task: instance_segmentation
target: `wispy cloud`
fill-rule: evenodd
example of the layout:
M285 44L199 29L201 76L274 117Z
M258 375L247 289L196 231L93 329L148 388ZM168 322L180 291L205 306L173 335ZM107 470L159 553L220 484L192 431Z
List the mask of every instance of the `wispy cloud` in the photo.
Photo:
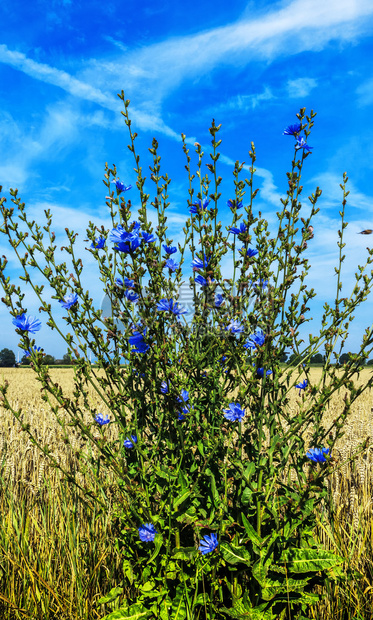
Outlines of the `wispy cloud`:
M342 181L342 177L330 172L326 172L317 175L309 181L309 184L315 184L320 186L323 191L320 201L320 205L325 208L341 209L341 203L343 198L343 194L340 185ZM359 209L367 214L361 213L361 225L366 228L373 228L373 203L373 197L365 194L357 189L353 181L350 178L345 189L350 192L347 198L348 211L350 208ZM356 213L353 218L356 220Z
M348 0L312 0L295 0L277 5L265 12L247 15L233 23L192 35L170 38L159 43L126 51L114 60L91 59L83 68L77 67L76 77L65 71L31 59L21 52L11 50L5 45L0 45L0 61L34 78L58 87L75 97L91 101L109 110L117 112L117 102L114 95L118 86L123 87L130 96L135 95L138 103L132 110L132 117L140 129L160 132L174 139L179 139L179 135L161 119L161 105L165 98L187 80L202 76L219 67L221 63L242 67L260 59L270 62L281 55L287 56L306 51L319 51L332 41L353 41L362 33L367 32L372 22L373 6L370 0L355 2ZM270 97L270 91L265 89L263 93L256 95L243 95L236 100L243 108L256 105ZM300 78L288 83L289 93L309 92L314 85L311 79ZM118 41L108 36L111 42L118 47Z
M317 80L312 78L304 77L303 78L299 78L292 80L288 80L287 85L287 89L288 97L293 98L307 97L310 92L317 86Z
M373 103L373 79L368 79L361 84L356 90L356 93L358 97L358 103L363 106L370 105Z

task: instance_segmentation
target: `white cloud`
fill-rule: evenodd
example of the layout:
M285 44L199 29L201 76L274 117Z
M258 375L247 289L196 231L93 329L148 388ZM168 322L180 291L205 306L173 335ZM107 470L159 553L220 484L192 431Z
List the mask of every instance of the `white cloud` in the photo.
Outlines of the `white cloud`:
M236 113L245 113L256 108L263 102L272 100L276 98L271 89L267 85L261 93L247 94L240 94L230 98L226 101L214 106L213 109L211 107L204 110L204 114L209 115L214 114L214 115L226 113L232 110Z
M309 181L309 184L314 184L319 186L322 190L322 195L320 199L320 204L325 208L332 208L340 210L343 197L343 194L340 185L343 181L342 176L330 172L326 172L318 175ZM346 199L347 201L346 213L348 214L351 208L364 210L369 218L363 218L363 214L358 214L354 213L354 221L358 215L361 220L363 228L373 228L373 197L365 194L357 189L353 181L349 179L345 189L350 192Z
M356 93L358 97L358 103L363 106L370 105L373 103L373 79L368 79L370 80L365 81L357 88Z
M127 94L135 96L138 103L137 107L131 109L132 118L139 129L157 131L179 141L179 135L164 123L161 117L161 105L163 100L186 80L199 78L219 67L222 63L241 68L259 59L270 61L282 55L292 55L305 51L319 51L332 41L353 42L363 33L368 32L372 22L373 6L370 0L330 0L326 2L322 0L295 0L273 6L268 11L243 15L239 21L191 35L171 38L162 42L124 52L114 61L91 59L77 75L73 76L64 71L30 59L24 53L11 50L5 45L0 45L0 61L34 78L59 87L75 97L91 101L109 110L117 112L117 103L114 93L122 86ZM257 105L261 97L267 98L270 94L265 92L256 99L241 99L241 105ZM298 87L308 91L314 85L303 78Z
M303 77L305 78L299 78L292 80L288 80L287 85L287 90L289 98L294 98L307 97L310 92L317 86L317 81L312 78Z

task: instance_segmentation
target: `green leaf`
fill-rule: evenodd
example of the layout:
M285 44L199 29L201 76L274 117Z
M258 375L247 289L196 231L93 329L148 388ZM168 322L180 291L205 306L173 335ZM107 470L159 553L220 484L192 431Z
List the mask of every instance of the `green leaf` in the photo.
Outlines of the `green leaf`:
M185 585L179 585L176 590L176 595L172 602L172 611L171 616L172 620L184 620L187 614L187 608L185 602Z
M172 555L173 559L188 560L190 560L197 555L197 550L194 546L192 547L186 547L174 548L172 552Z
M140 618L144 618L149 617L152 611L145 609L142 605L136 604L129 607L123 607L107 615L100 620L137 620Z
M247 486L243 491L241 498L241 502L243 506L246 506L252 503L252 497L253 493Z
M279 616L274 616L270 609L268 609L268 603L263 603L260 605L255 607L251 607L249 602L244 599L239 599L234 602L234 606L230 609L224 608L221 610L229 615L229 616L238 620L274 620Z
M191 495L191 491L190 490L186 490L179 494L178 496L173 503L173 509L175 509L181 504Z
M249 539L253 542L253 544L260 548L262 547L263 543L263 539L259 536L254 528L249 522L246 517L243 513L241 513L242 521Z
M123 588L121 587L113 587L108 594L103 597L102 597L96 602L100 605L112 602L113 601L121 594L123 593Z
M244 480L248 483L250 483L251 479L251 478L255 472L255 464L254 462L250 462L245 469L244 473L243 471L243 476Z
M241 562L247 566L252 563L251 556L248 550L243 547L237 546L227 543L223 542L220 546L220 550L224 559L230 564L237 564Z
M134 577L133 572L132 565L130 561L125 559L123 562L123 571L127 578L131 586L133 583Z
M322 549L316 549L305 548L301 549L288 549L283 552L281 559L286 565L288 571L298 573L318 572L320 571L332 569L343 562L343 558L340 557L329 551Z
M153 553L149 559L148 562L148 564L154 560L158 555L163 544L163 539L161 535L157 534L155 537L154 544L155 542L155 548Z

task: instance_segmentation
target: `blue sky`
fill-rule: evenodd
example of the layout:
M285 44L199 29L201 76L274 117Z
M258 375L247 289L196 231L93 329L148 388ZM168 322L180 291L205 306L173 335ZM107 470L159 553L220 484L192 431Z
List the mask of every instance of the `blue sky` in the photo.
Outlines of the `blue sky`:
M315 322L306 331L315 331L323 302L334 300L336 281L333 268L336 263L342 173L348 171L350 194L347 207L346 260L343 276L343 297L350 294L357 264L364 264L371 237L357 236L357 231L373 227L373 134L371 120L373 99L372 56L373 3L369 0L298 0L279 2L258 1L204 2L146 2L37 0L30 2L16 0L0 4L0 154L0 182L5 192L17 186L30 216L39 220L47 207L55 214L55 232L63 245L65 225L81 233L81 251L88 221L110 226L105 203L106 190L102 182L105 162L117 165L120 178L135 187L135 176L118 94L122 89L131 101L130 111L145 171L150 162L147 150L154 135L159 142L163 168L171 176L169 224L174 243L180 241L182 225L188 215L186 178L179 134L185 133L191 147L196 140L206 149L209 142L208 128L213 116L222 126L222 159L219 172L224 179L220 218L229 224L226 202L233 190L231 161L247 161L251 141L255 142L257 154L257 185L260 189L256 205L274 229L281 196L286 193L286 176L293 154L293 140L281 134L302 106L318 112L310 143L314 147L312 155L306 159L303 179L305 200L318 184L323 190L309 257L312 267L308 283L318 291L318 301L313 308ZM18 338L5 308L0 307L1 347L17 348ZM348 348L354 350L356 340L372 319L370 301L357 313ZM60 357L66 350L65 345L45 327L38 333L38 342L48 352ZM101 299L94 262L87 257L87 286L97 302ZM0 250L10 258L8 273L15 279L19 272L3 237ZM36 314L38 305L33 296L27 294L28 314ZM134 189L131 198L136 211L138 196Z

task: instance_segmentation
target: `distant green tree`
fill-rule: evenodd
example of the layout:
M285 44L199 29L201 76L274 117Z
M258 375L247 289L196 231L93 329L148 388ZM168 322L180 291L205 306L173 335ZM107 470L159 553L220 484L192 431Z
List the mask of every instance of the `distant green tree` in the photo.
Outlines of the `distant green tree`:
M16 359L15 355L13 351L7 348L5 348L0 351L0 367L11 367L15 366L16 360Z
M280 363L286 363L288 357L288 353L286 352L284 352L280 357Z
M46 354L43 359L43 364L46 365L54 365L56 362L55 357L51 355L47 354Z
M70 365L72 363L71 360L71 359L68 353L63 354L62 363L66 365Z
M28 356L24 355L21 359L21 364L24 365L29 365L31 361L31 360L30 356Z
M373 365L373 359L369 359L371 360L368 360L366 365L369 366Z
M312 364L322 364L324 361L324 357L322 354L318 353L311 357L310 362Z
M339 358L340 365L348 362L349 360L349 354L347 353L343 353Z
M287 365L295 365L295 360L298 359L299 359L299 355L295 353L293 353L290 357L287 363L289 364Z

